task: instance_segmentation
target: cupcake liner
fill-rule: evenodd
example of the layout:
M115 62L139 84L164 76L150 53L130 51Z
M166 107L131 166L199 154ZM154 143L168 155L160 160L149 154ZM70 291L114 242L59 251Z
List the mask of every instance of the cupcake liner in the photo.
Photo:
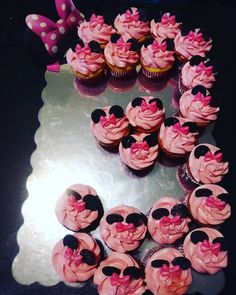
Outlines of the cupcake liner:
M129 77L135 74L136 70L135 68L129 71L119 71L121 70L117 71L116 69L112 68L111 70L111 74L113 77L120 78L124 78Z
M161 79L158 80L158 82L154 79L147 78L144 74L142 70L140 70L138 75L137 80L141 89L139 90L149 93L155 91L160 91L164 89L167 85L168 81L168 77L167 75Z
M196 181L195 181L189 173L187 169L187 167L186 163L184 164L179 166L177 172L177 179L178 179L180 184L184 189L188 191L192 191L194 189L198 186L201 185Z
M189 90L184 84L183 86L182 77L182 73L179 74L178 85L178 89L181 94L181 95L188 90Z
M142 66L142 71L145 76L146 77L150 79L164 78L166 76L169 71L170 70L168 70L164 72L158 72L160 73L155 72L151 72L146 69L143 67Z

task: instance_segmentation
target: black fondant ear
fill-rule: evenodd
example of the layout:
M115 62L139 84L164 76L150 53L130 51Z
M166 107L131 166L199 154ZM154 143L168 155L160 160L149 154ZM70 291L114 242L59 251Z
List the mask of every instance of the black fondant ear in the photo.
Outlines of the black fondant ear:
M157 260L153 260L151 263L151 266L154 268L160 268L164 265L170 266L168 265L170 264L167 260L161 259L155 259Z
M100 109L96 109L92 112L91 117L92 121L96 124L97 123L99 123L101 115L102 116L106 116L106 112L105 114L104 110Z
M111 214L107 215L106 219L107 223L111 225L112 224L118 222L123 222L124 220L123 216L122 216L119 214Z
M128 266L130 267L126 267L123 272L123 273L125 276L128 275L133 279L136 280L140 279L143 275L143 272L138 268L134 266Z
M186 270L190 268L191 267L191 263L190 260L184 257L175 257L172 262L172 265L176 266L177 264L182 270Z
M75 42L82 47L84 47L85 46L83 40L79 38L77 38L79 39Z
M167 51L174 51L174 47L175 48L173 39L168 39L170 38L163 40L166 42L167 46Z
M100 44L96 41L93 40L88 43L88 44L92 52L100 53L101 51L101 49Z
M159 220L163 217L165 216L169 216L169 210L165 208L161 208L154 210L152 213L152 215L153 219L158 220Z
M181 31L181 35L183 36L187 36L191 30L192 28L189 26L186 25L182 27Z
M113 273L115 273L119 275L121 273L120 269L116 268L118 267L110 266L105 266L107 267L103 267L102 270L103 274L107 276L112 276Z
M139 20L141 21L145 21L143 22L148 21L147 13L146 10L145 10L141 8L138 9L139 13Z
M190 236L190 238L193 244L198 244L196 243L203 242L205 240L209 240L209 239L208 235L204 232L200 230L196 230L192 232Z
M83 197L83 201L85 202L86 209L89 209L91 211L97 211L98 209L98 201L99 201L98 197L95 196L90 194L88 194Z
M228 193L223 193L219 195L216 197L220 200L225 202L230 205L231 203L231 198L230 198Z
M197 198L200 197L208 197L212 195L212 191L209 189L204 188L200 188L195 191L195 195Z
M148 45L153 44L154 39L151 37L150 37L146 39L144 43L144 44L145 49Z
M200 32L202 33L203 39L207 42L211 40L211 38L209 34L205 29L201 29Z
M116 33L112 34L112 35L110 39L112 43L116 43L117 41L121 36L120 34Z
M73 250L74 250L78 249L79 243L79 242L76 237L73 237L75 236L68 234L70 235L66 235L63 239L63 244L66 248L66 246L72 249Z
M129 214L126 218L126 222L129 223L133 223L135 227L138 227L142 225L143 223L144 225L144 220L142 215L138 213L133 213Z
M182 204L178 204L174 206L173 206L171 210L171 215L175 216L178 215L183 218L187 218L189 215L188 209L186 205Z
M178 118L174 117L169 117L165 119L164 124L165 127L169 127L174 125L179 122Z
M158 98L154 98L150 100L149 103L150 105L152 102L156 102L158 109L161 110L163 109L163 102Z
M210 103L208 104L212 107L216 107L214 108L219 107L219 99L218 95L214 93L214 95L211 95Z
M192 133L196 133L200 130L198 130L198 126L193 122L185 122L185 124L184 122L182 126L184 127L187 126L189 127L189 132Z
M194 151L194 155L198 160L201 156L205 156L206 153L210 151L209 147L205 146L207 145L202 144L198 146L197 146Z
M127 136L122 139L122 144L123 148L124 148L126 149L131 147L132 143L135 143L136 141L136 139L132 136Z
M153 134L146 135L143 139L143 141L146 141L148 143L149 147L153 147L157 145L158 143L157 138L157 134L155 133L151 133Z
M114 114L116 118L122 118L124 115L124 111L122 107L118 105L113 105L109 110L109 114Z
M196 66L200 64L201 62L205 60L206 59L198 55L196 55L192 57L189 61L190 65L192 66Z
M229 247L229 244L227 240L223 237L219 237L215 238L212 242L213 243L220 243L221 246L220 247L221 251L228 251Z
M206 95L206 88L205 87L201 85L199 85L195 86L194 88L192 88L191 92L194 96L195 95L199 92L203 94L204 98Z
M127 40L127 43L131 43L131 45L130 50L133 51L138 51L140 48L140 46L137 40L133 38L131 38Z
M79 193L71 189L67 189L66 192L67 195L69 196L73 196L77 199L75 200L80 200L82 197Z
M96 258L95 254L91 251L87 249L83 249L80 251L80 255L84 258L82 258L83 262L87 264L88 265L95 265L96 263Z
M131 104L133 108L137 106L141 106L142 102L143 101L145 100L141 97L137 97L133 99L131 103Z
M220 150L218 150L213 154L216 155L219 153L222 153L222 158L221 162L228 162L227 156L226 155L223 151L219 149Z

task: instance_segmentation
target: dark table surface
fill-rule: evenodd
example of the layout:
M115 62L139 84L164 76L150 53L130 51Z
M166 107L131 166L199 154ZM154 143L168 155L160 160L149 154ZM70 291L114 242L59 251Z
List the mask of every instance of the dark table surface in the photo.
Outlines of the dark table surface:
M39 50L32 50L29 40L35 40L26 29L24 19L27 14L34 13L45 15L57 21L57 16L54 5L54 1L29 1L25 0L11 3L7 2L2 11L4 15L2 19L0 41L1 59L1 87L2 93L0 102L1 120L0 184L1 182L0 200L0 294L8 295L29 294L97 294L96 290L85 286L81 289L71 288L62 283L52 287L43 287L36 283L29 286L19 285L11 275L11 264L18 251L16 236L17 232L23 221L21 213L21 207L27 196L26 181L32 170L30 163L30 157L36 147L34 140L34 134L39 126L38 113L42 105L41 93L46 84L44 79L46 56L41 54ZM222 184L229 192L233 199L233 212L235 212L235 190L234 181L235 170L232 140L235 135L234 126L234 110L233 106L234 96L234 59L235 54L234 40L236 36L236 7L222 1L179 1L186 2L184 6L172 7L170 3L175 1L160 1L166 4L142 4L146 1L81 1L74 0L75 5L85 14L94 11L106 15L112 20L120 8L126 5L138 5L147 9L151 19L162 7L164 11L173 8L180 14L183 22L198 27L205 27L214 40L212 51L210 57L218 64L218 72L216 90L219 94L221 111L213 134L216 140L217 145L224 150L230 162L230 172L225 178ZM229 265L225 270L226 280L225 287L221 294L230 294L229 289L233 284L233 280L235 255L233 249L233 229L234 213L230 219L222 226L221 231L230 240Z

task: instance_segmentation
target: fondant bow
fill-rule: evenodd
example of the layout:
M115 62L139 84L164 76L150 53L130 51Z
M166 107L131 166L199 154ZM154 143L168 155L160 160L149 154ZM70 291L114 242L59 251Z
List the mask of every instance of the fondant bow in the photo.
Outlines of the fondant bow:
M154 42L152 44L152 49L156 51L160 51L161 50L162 52L166 51L167 47L167 45L165 41L162 42L162 44L159 44L155 39Z
M115 125L117 123L117 119L114 114L112 114L108 117L102 116L100 117L100 121L99 121L103 128L104 127L110 125L110 124Z
M218 255L221 250L220 251L221 244L219 243L211 243L207 240L205 240L201 243L200 250L201 248L201 252L205 253L210 251L211 252L216 256L218 256Z
M181 224L182 220L182 218L178 215L175 216L171 218L167 216L162 217L160 223L164 226L168 226L174 224L172 225L177 225Z
M202 33L201 32L199 33L195 33L197 32L190 31L188 35L187 36L187 37L190 42L193 41L193 42L195 41L199 43L203 41Z
M220 212L221 211L225 208L226 204L226 202L213 197L214 196L209 196L206 200L206 206L213 208L217 208Z
M75 50L76 53L78 57L83 59L86 56L84 55L89 55L91 53L91 49L87 44L83 47L79 44L77 44Z
M126 231L135 232L136 229L133 223L123 224L125 223L119 222L117 223L116 223L115 227L117 232L121 232Z
M137 22L139 19L139 14L138 10L137 10L133 12L132 12L129 10L128 9L125 13L125 21L130 22L135 21L133 22Z
M201 63L197 66L196 71L196 73L200 74L204 72L205 72L206 76L208 77L212 75L213 70L213 66L206 67L204 63L203 62L199 62Z
M214 155L209 151L205 154L204 159L204 161L207 162L214 160L218 162L219 164L222 160L222 158L223 154L220 152L215 155Z
M117 40L116 44L119 49L124 49L126 51L130 49L131 45L131 43L127 42L128 43L124 42L124 41L121 37Z
M169 267L169 266L165 264L161 266L160 270L160 274L165 277L169 278L171 276L179 277L181 274L181 269L179 265L176 265L172 267Z
M209 105L209 104L211 100L211 96L205 96L200 92L198 92L194 97L194 101L199 101L205 106Z
M64 254L64 258L68 260L70 260L70 262L74 262L75 265L78 266L81 264L83 257L81 255L77 254L77 250L76 252L72 250L72 249L68 247L65 252Z
M102 25L103 23L104 25L104 17L99 15L97 15L93 13L90 18L90 22L91 24L96 23L97 25L97 23Z
M176 19L174 15L172 16L171 16L166 13L162 16L161 23L164 25L170 24L173 25L176 23Z
M112 273L111 278L110 276L110 281L112 286L123 285L121 286L127 287L130 283L130 275L127 275L120 277L119 276L117 273Z
M76 28L84 19L79 10L78 11L71 0L55 0L56 9L60 18L56 23L48 18L40 15L35 14L31 14L27 16L25 20L28 27L36 34L40 37L44 44L46 49L51 56L55 56L58 51L59 42L61 39L68 31L70 29Z
M131 146L131 153L133 154L141 150L147 151L149 150L149 146L147 142L148 141L144 141L140 143L132 143Z
M85 210L85 202L81 201L80 199L78 202L74 196L70 196L68 199L68 206L72 208L72 210L76 210L78 212L83 212L81 211Z
M152 103L149 103L151 104L147 103L144 99L141 104L141 111L144 112L144 111L149 110L153 113L157 111L157 104L154 100Z
M182 127L180 123L178 122L172 126L172 128L173 132L178 133L178 132L183 134L186 135L189 133L189 127L187 126Z

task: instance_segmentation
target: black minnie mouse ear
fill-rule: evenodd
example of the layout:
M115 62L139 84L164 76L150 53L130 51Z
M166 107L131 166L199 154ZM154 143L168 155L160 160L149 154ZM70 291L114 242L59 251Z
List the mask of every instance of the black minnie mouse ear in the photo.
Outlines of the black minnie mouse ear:
M148 21L148 18L147 13L145 9L140 8L138 9L139 13L139 20L141 21L145 21L143 22Z
M209 238L207 234L203 231L199 230L197 230L193 231L190 235L190 239L193 244L198 244L196 243L203 242L205 240L209 240Z
M152 37L148 37L145 41L143 45L144 45L145 49L148 45L153 44L154 39Z
M106 114L104 110L100 109L96 109L92 112L91 117L92 121L96 124L100 121L100 117L102 116L106 116Z
M192 29L192 27L188 25L186 25L182 27L181 31L181 35L183 36L187 36Z
M182 256L178 257L175 257L172 262L172 265L177 266L175 265L181 266L179 267L183 270L186 270L190 268L191 267L191 263L190 260L184 257L180 257Z
M205 87L201 85L199 85L195 86L194 88L192 88L191 92L194 96L195 95L199 92L203 94L204 98L206 95L206 88Z
M206 29L201 28L200 32L202 33L203 39L207 42L211 40L211 38L209 34Z
M133 51L138 51L140 48L140 46L137 40L133 38L131 38L127 40L127 43L131 43L131 45L130 50Z
M66 235L63 239L63 244L66 248L66 246L72 249L73 250L74 250L78 249L79 243L79 241L72 235Z
M168 39L170 38L163 40L166 42L167 46L167 51L174 51L174 47L175 48L173 39Z
M174 117L170 117L166 118L164 122L164 126L167 127L173 126L175 124L179 122L178 118Z
M116 43L117 41L121 36L120 34L116 33L114 33L111 37L111 39L110 39L112 43Z
M202 144L198 146L197 146L194 151L194 154L195 158L199 159L201 156L205 156L205 154L209 151L210 151L209 147L205 146L207 145Z
M113 105L109 110L109 114L114 114L116 118L122 118L124 115L124 111L122 107L118 105Z
M101 51L101 49L100 44L96 41L93 40L88 43L88 44L92 52L100 53Z
M137 97L133 99L131 103L131 104L133 108L137 106L141 106L142 102L143 101L145 100L141 97Z
M71 189L67 189L66 192L67 195L69 196L73 196L77 199L75 200L78 200L82 199L82 196L77 192Z
M219 237L215 238L212 242L213 243L220 243L221 246L220 247L221 251L228 251L229 247L229 243L227 239L223 237Z
M212 195L212 191L210 189L204 188L200 188L195 191L195 195L197 198L202 197L208 197Z
M122 139L122 144L123 148L124 148L126 149L131 147L132 143L135 143L136 141L136 139L132 136L127 136Z
M198 65L206 59L198 55L196 55L192 57L189 61L190 65L193 66L197 66Z

